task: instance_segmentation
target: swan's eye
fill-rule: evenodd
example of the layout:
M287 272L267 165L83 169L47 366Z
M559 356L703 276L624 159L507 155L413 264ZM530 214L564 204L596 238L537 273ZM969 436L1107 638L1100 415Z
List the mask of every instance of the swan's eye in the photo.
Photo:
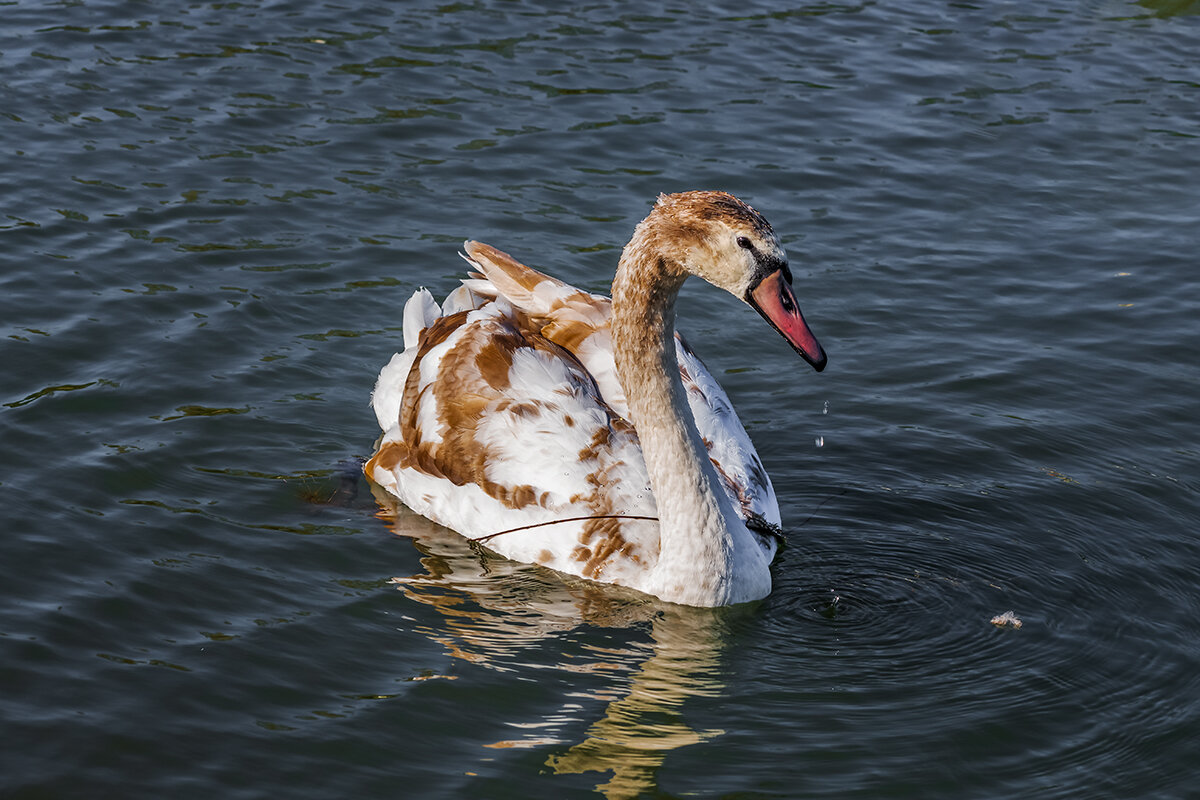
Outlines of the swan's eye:
M741 248L749 250L753 250L754 248L752 243L748 237L742 236L738 236L736 240L737 245Z

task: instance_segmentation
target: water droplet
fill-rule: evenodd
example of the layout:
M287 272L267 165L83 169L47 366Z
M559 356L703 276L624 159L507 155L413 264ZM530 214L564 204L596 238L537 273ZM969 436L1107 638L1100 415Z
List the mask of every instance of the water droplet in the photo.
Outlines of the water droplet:
M815 443L817 447L823 447L824 443L824 441L823 436L820 436L816 438Z

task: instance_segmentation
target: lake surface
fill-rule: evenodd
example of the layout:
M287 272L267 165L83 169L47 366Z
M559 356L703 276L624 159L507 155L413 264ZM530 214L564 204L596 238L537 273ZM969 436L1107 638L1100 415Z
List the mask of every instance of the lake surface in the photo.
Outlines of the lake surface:
M0 488L3 492L0 609L0 792L4 797L353 798L998 798L1194 797L1200 776L1200 312L1200 4L1192 2L782 3L151 3L0 1L0 150L4 213L0 217ZM763 602L717 611L676 607L500 559L377 497L358 471L379 433L367 402L378 370L401 345L401 305L419 285L444 296L463 272L459 243L477 237L582 287L605 292L622 245L659 191L721 187L749 200L773 222L791 256L798 297L831 362L818 376L748 309L716 290L688 285L680 304L680 328L728 390L773 477L790 543L773 565L775 592ZM991 624L1011 610L1022 627Z

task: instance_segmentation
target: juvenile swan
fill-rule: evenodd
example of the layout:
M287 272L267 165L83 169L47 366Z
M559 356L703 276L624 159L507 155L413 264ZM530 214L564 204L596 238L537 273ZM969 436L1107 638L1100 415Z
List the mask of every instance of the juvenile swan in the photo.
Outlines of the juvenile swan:
M819 372L827 358L799 311L785 254L769 223L749 205L725 192L692 191L661 196L623 249L609 299L585 292L532 269L484 243L467 241L465 257L474 270L440 307L423 288L407 301L403 317L404 348L381 371L371 401L383 434L364 472L413 510L509 558L636 589L674 603L712 607L760 599L769 593L780 515L772 484L724 391L674 331L675 301L685 278L694 274L742 299L756 310Z

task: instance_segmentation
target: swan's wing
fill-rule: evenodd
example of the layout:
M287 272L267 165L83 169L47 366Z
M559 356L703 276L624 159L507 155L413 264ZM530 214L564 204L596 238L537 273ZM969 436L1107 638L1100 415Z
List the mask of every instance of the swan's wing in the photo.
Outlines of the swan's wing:
M695 422L723 484L749 526L774 534L781 534L781 519L776 496L769 477L751 441L724 390L678 333L676 341L680 372Z
M479 271L480 277L462 281L467 290L481 296L502 297L539 327L543 336L572 353L582 364L596 383L604 402L619 416L628 417L627 401L615 370L610 329L611 302L609 298L587 292L526 266L502 251L480 242L469 241L464 244L465 259Z
M633 426L611 411L580 361L541 334L537 326L502 299L433 319L418 335L416 345L399 354L381 375L373 401L384 431L375 456L367 463L366 474L412 509L508 557L614 583L631 585L658 559L658 522L627 517L655 517L657 512ZM415 295L411 302L428 311L427 303Z
M628 405L615 369L610 328L611 300L579 289L529 267L500 250L480 242L468 241L464 246L467 261L479 270L481 277L463 284L478 296L502 296L539 325L543 335L576 356L596 382L605 403L617 415L628 418ZM724 486L750 526L779 533L781 521L776 497L767 473L724 390L677 333L676 342L681 374L695 421Z

